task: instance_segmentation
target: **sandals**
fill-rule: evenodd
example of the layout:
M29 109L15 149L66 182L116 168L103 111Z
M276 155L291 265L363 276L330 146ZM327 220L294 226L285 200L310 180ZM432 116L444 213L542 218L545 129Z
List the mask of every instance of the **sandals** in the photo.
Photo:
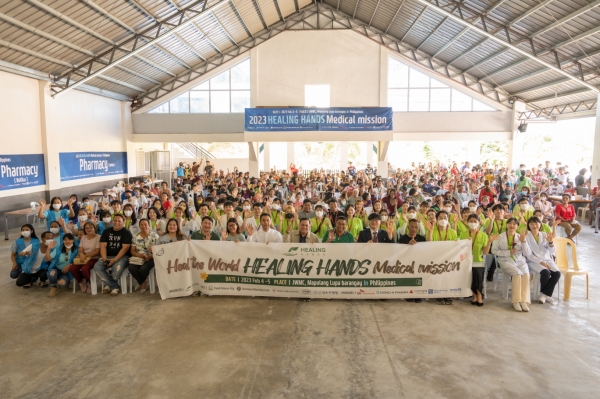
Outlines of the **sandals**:
M45 281L41 281L39 284L40 287L45 288L43 287L48 287L48 285L49 285L47 280Z

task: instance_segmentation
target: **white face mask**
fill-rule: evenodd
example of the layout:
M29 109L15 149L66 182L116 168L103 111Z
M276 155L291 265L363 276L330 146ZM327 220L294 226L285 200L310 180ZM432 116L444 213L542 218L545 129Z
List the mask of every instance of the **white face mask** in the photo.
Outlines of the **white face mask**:
M479 226L479 223L477 222L470 222L472 223L468 223L468 227L472 230L476 230Z
M51 228L50 231L53 234L58 234L60 230L59 228Z
M124 210L124 214L126 217L130 217L131 216L133 212L130 210L126 210L125 212Z
M53 204L53 209L56 210L60 210L61 206L61 204Z
M82 216L78 216L80 217L78 218L80 222L84 222L88 220L88 216L86 215L80 215Z
M218 205L218 209L223 210L224 209L224 205Z
M449 213L452 211L452 207L445 207L444 210Z
M48 246L55 240L45 240L45 245Z
M315 213L316 217L322 217L323 215L323 211L316 211Z
M113 220L109 217L105 217L107 218L103 218L103 222L108 224L109 223Z
M388 216L381 216L381 220L382 222L386 222L388 220Z
M475 213L477 211L477 207L469 207L469 211L472 213Z
M528 210L529 206L528 204L521 204L519 205L521 209L521 210L526 211Z
M408 213L407 216L410 219L415 219L416 217L416 213Z
M272 207L274 210L278 210L280 209L280 205L276 204L273 204Z
M31 236L31 231L22 231L21 234L23 237L27 238Z
M249 206L243 206L243 210L248 211L252 208Z
M68 249L70 249L74 246L71 244L69 245L65 244L65 248Z
M448 220L444 219L440 219L442 220L438 220L437 222L439 226L445 228L448 224Z

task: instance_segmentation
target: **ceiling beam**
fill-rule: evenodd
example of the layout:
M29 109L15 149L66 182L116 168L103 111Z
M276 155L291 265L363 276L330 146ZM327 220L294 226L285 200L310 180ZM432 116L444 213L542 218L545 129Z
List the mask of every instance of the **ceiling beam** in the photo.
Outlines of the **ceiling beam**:
M356 0L356 2L354 12L352 18L355 18L357 10L360 0Z
M47 55L9 42L0 39L0 45L29 55L47 61L66 67L72 68L74 65L69 63Z
M532 103L545 101L569 96L583 93L588 92L590 92L590 89L585 88L581 88L581 89L572 90L572 91L558 93L551 95L549 95L532 99L525 101L528 103Z
M484 15L488 15L489 14L493 11L499 7L505 2L508 0L499 0L495 3L488 9L484 12Z
M121 70L133 75L150 82L155 84L159 84L160 82L154 79L142 74L138 72L123 66L124 65L117 65L114 67Z
M502 45L510 48L515 52L534 60L540 64L549 68L574 81L580 84L599 92L600 90L597 86L579 78L579 77L572 74L551 63L540 58L532 54L513 44L507 42L495 36L493 32L489 32L477 26L467 22L459 16L453 14L426 0L416 0L441 14L448 16L455 21L489 39L494 41ZM600 0L596 1L600 4Z
M207 41L208 44L215 50L219 53L222 54L222 52L219 48L207 35L197 23L194 23L192 24L201 35L201 38Z
M240 12L238 10L235 4L235 0L231 0L229 3L234 12L241 22L242 25L246 32L250 37L254 38L254 37L253 33L249 30L249 28Z
M209 5L204 1L193 2L178 12L167 17L155 24L150 25L142 31L131 37L125 39L121 42L102 52L96 57L64 73L56 79L67 78L68 83L51 89L54 97L66 92L104 72L112 68L120 63L161 42L173 34L179 32L212 10L215 10L226 4L231 0L215 0ZM112 62L107 65L103 64L96 69L93 68L94 64L98 63L98 59L103 57L109 58ZM168 25L171 29L168 31L163 31L163 25ZM75 81L69 78L84 76ZM140 43L143 38L147 39L145 43ZM198 11L196 7L202 7ZM174 76L170 71L169 75ZM148 35L153 35L151 39Z
M507 26L512 26L525 19L550 3L555 0L543 0L538 4L512 20L508 22Z
M547 68L542 68L544 69L537 70L527 74L517 76L517 77L504 82L498 84L498 86L502 87L503 86L507 86L527 79L533 77L540 75L549 71L551 69Z
M280 18L280 21L285 21L285 19L282 12L280 7L279 2L278 0L273 0L274 2L275 7L278 14Z
M131 3L136 7L144 14L149 17L152 21L157 22L159 22L159 20L154 16L152 12L151 12L136 0L125 0Z
M587 5L582 7L560 19L529 35L530 38L533 38L549 31L565 23L570 21L575 18L576 18L590 10L600 5L600 0L597 0Z
M464 70L464 72L468 72L472 69L477 68L483 64L511 50L510 48L506 48L498 51L476 62Z
M373 19L376 13L378 8L381 1L382 0L378 0L378 1L375 8L373 13L369 21L368 25L370 28Z
M176 4L174 0L166 0L167 2L168 3L177 10L178 10L182 9Z
M104 75L98 75L97 77L104 80L120 85L139 92L143 93L147 92L144 89L120 80Z
M556 86L569 81L569 79L567 78L560 78L543 84L531 87L517 91L512 93L513 96L517 96L525 93L542 89L551 87Z
M237 46L238 45L237 41L235 41L233 37L226 28L221 22L215 13L212 13L212 14L220 28L225 34L228 38L228 39L232 44Z
M531 60L530 58L524 58L511 63L506 65L487 74L487 78L492 76L506 71Z
M253 3L256 11L265 29L268 29L268 26L265 19L264 19L262 11L259 4L258 4L257 0L251 0Z
M416 25L420 20L424 14L427 9L427 7L424 7L413 22L405 33L400 40L402 42L403 42L411 31Z
M571 44L600 32L600 26L596 27L581 33L575 36L557 44L553 45L552 49L556 50L556 49L560 48L569 44Z
M399 6L397 10L389 24L384 32L384 34L388 34L387 33L397 16L401 10L406 1L407 0L403 0L401 4ZM339 1L338 3L338 11L339 9Z
M199 51L190 43L186 41L183 37L176 33L172 35L175 37L184 45L194 54L203 61L206 61L206 58L202 55L200 51Z
M176 76L174 73L158 64L144 57L138 55L137 57L140 60L157 69L168 75L172 76Z
M168 56L170 58L177 63L188 69L192 69L190 68L192 67L179 57L161 45L157 43L156 42L153 46L161 52Z
M416 50L419 50L429 39L435 35L442 26L448 19L448 17L444 17L442 20L426 38L416 47ZM452 11L454 11L455 7Z
M136 31L121 20L107 11L103 8L95 3L94 1L90 0L78 0L85 3L92 8L117 24L135 35Z
M444 51L451 46L457 41L466 33L468 32L469 28L467 28L469 27L465 28L459 32L450 40L432 55L432 57L435 57Z

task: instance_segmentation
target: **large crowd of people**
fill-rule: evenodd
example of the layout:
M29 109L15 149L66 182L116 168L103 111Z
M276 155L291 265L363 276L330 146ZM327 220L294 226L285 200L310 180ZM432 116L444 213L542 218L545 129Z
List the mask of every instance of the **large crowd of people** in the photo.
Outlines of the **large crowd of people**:
M104 284L103 293L118 296L120 276L128 269L139 285L141 294L146 292L148 277L154 266L152 246L186 240L207 240L264 243L379 243L414 245L428 241L451 241L467 239L472 241L473 265L471 304L483 307L483 287L486 277L484 258L490 253L496 257L487 271L487 280L493 280L495 267L499 267L512 281L512 306L516 311L528 312L530 303L530 273L540 273L540 303L551 303L554 289L561 275L553 259L554 243L558 228L570 240L582 231L570 198L578 192L593 199L592 211L596 209L600 182L593 189L585 168L571 181L567 166L546 164L528 168L524 165L514 170L486 164L418 164L406 170L389 170L389 178L380 178L369 164L363 171L353 166L335 176L318 170L303 172L292 163L288 170L264 172L252 177L246 172L218 170L208 161L201 160L190 165L178 164L173 184L138 181L116 190L105 189L98 200L73 195L64 203L60 197L52 197L47 210L42 199L38 216L47 224L40 234L31 224L22 225L20 237L11 245L12 267L10 275L19 287L29 288L36 283L43 287L50 286L48 297L54 297L75 278L82 292L91 293L91 273L95 273ZM443 298L436 301L440 305L452 305L452 298ZM555 206L549 196L559 196L562 200Z

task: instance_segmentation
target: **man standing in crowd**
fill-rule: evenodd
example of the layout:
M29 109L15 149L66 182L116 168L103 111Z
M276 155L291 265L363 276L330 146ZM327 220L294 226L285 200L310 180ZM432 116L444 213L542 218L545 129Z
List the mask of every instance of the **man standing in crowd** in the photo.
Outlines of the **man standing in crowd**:
M102 234L100 240L100 258L94 266L94 270L105 285L103 292L105 294L109 293L114 296L119 295L119 281L121 276L128 266L129 257L128 255L133 236L130 231L124 228L125 218L122 214L115 214L112 221L112 227L107 228ZM107 269L112 269L110 275Z
M418 233L419 227L419 222L415 219L410 219L408 223L407 233L399 238L398 241L399 244L414 245L420 242L426 242L426 238ZM416 303L421 303L423 299L419 298L415 298L414 301ZM412 297L406 300L409 302L413 302Z

